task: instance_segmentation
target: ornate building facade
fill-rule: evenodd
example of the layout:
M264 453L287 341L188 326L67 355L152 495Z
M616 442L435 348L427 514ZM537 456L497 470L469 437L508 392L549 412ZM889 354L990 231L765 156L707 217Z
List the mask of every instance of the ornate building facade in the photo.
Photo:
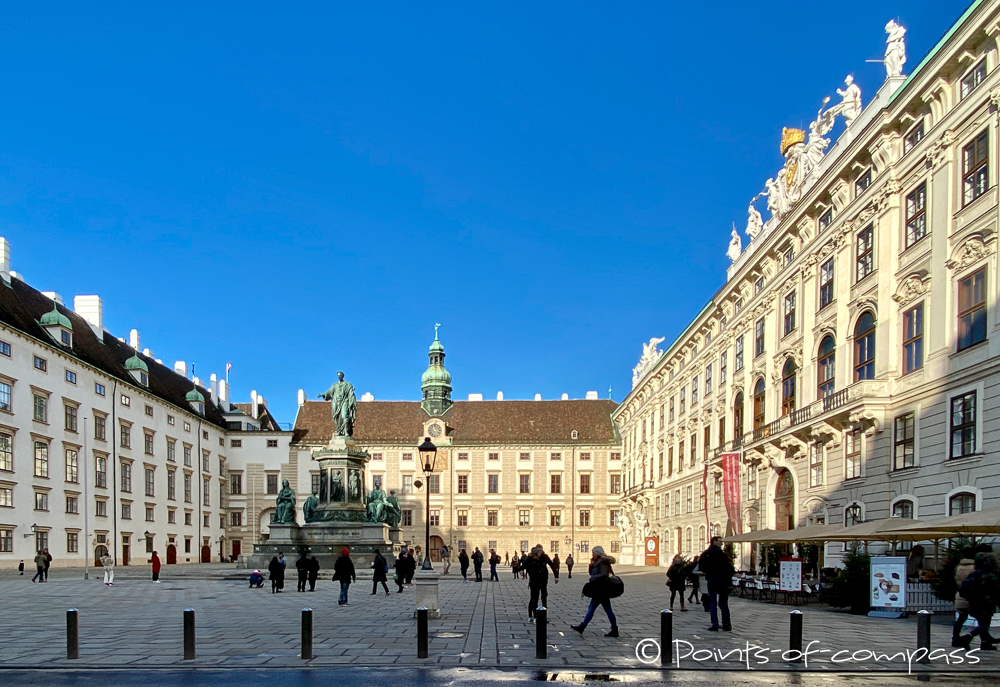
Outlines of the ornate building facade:
M787 529L813 523L846 524L892 516L922 519L1000 505L998 458L1000 339L996 314L1000 75L1000 1L976 1L907 77L902 75L905 29L889 22L885 84L862 109L860 89L848 78L840 103L818 114L808 131L785 129L779 147L786 164L750 203L746 246L734 230L726 283L666 351L656 351L656 339L645 345L633 388L614 415L624 438L623 546L637 561L644 536L658 536L663 560L675 553L698 554L711 534L763 528ZM836 562L843 546L830 544L826 560ZM826 137L839 122L843 128L833 146ZM765 198L770 217L765 224L757 207Z

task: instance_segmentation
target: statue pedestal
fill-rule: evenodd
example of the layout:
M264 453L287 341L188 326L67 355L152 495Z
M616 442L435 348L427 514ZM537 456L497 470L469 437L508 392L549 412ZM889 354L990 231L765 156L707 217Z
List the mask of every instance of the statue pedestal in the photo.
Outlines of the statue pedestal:
M428 608L428 618L437 619L441 617L439 598L439 582L440 574L439 570L425 571L418 569L413 577L415 588L415 605L413 617L417 617L417 608L424 607Z

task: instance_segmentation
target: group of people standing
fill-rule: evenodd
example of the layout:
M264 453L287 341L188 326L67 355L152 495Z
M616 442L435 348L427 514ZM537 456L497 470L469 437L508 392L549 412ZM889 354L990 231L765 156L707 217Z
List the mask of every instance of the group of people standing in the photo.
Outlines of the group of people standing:
M721 537L712 537L709 548L687 563L679 554L675 555L666 573L667 585L670 590L670 610L673 610L675 598L680 595L680 610L686 613L685 594L688 583L692 586L687 598L688 603L697 602L700 591L700 577L705 576L708 597L707 609L712 622L707 631L720 631L719 615L721 611L721 630L730 632L732 628L728 600L732 585L732 579L735 569L729 557L721 548Z

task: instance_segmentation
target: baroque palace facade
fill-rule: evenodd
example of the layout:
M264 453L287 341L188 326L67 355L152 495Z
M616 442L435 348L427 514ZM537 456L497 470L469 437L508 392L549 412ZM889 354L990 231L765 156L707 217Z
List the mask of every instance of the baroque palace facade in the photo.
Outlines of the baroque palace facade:
M849 78L840 103L818 114L808 131L785 129L780 146L786 164L750 204L746 250L734 229L726 283L666 351L657 351L658 338L646 345L629 394L614 415L624 439L623 543L625 558L639 563L645 537L659 537L662 564L676 553L700 553L709 536L763 528L786 529L812 524L849 524L893 516L924 519L1000 505L1000 433L1000 334L996 315L1000 90L1000 1L977 0L908 76L902 76L905 29L889 22L885 84L862 109L860 89ZM826 135L841 119L846 127L832 147ZM765 224L754 203L765 197L771 217ZM830 544L825 554L835 564L844 546Z

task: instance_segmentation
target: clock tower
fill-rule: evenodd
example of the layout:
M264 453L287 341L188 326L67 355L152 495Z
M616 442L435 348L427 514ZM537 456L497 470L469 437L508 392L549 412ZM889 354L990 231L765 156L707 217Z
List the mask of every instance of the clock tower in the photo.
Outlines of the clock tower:
M435 338L429 349L429 366L422 376L422 397L421 406L428 415L435 417L443 415L450 407L452 403L451 396L452 389L451 382L451 376L444 366L445 350L438 337L438 330L441 325L435 324Z

